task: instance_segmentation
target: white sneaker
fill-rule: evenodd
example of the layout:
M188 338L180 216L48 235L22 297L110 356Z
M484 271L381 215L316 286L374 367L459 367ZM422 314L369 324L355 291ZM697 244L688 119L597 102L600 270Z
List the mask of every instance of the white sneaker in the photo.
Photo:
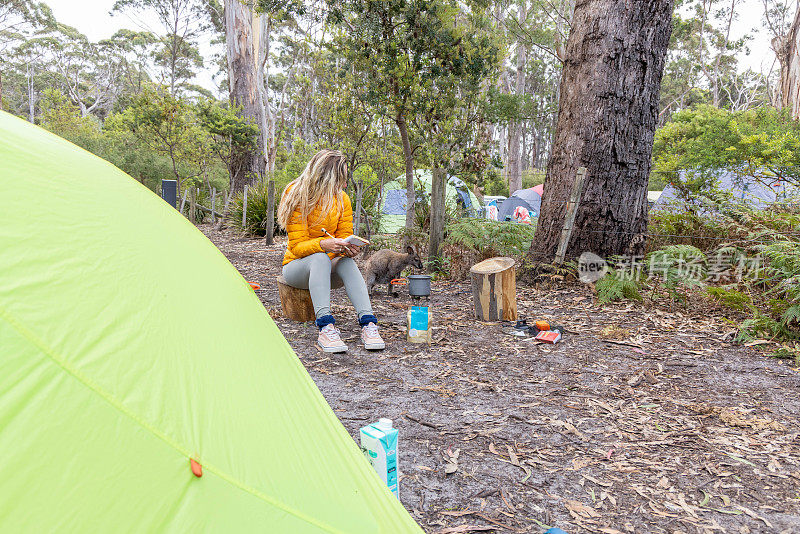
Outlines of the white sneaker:
M339 353L347 351L347 346L341 339L339 330L332 324L328 324L320 330L318 338L317 347L324 352L329 353Z
M385 344L378 332L378 328L376 324L371 322L362 327L361 338L366 350L381 350L385 348Z

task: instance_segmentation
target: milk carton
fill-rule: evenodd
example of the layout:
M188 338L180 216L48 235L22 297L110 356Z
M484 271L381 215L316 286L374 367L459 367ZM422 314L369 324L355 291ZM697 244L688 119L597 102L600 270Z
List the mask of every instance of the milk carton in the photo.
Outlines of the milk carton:
M394 495L399 498L398 469L398 431L392 427L392 419L381 418L379 422L360 428L361 449L379 476L387 485Z

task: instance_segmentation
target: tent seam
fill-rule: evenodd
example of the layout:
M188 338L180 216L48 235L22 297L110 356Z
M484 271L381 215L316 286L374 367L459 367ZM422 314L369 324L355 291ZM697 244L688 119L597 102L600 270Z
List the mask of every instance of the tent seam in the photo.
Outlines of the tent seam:
M15 319L4 309L0 307L0 316L21 335L67 373L103 399L113 407L131 419L153 435L181 454L191 459L192 455L186 449L162 432L152 426L128 409L119 401L89 378L78 370L71 367L51 349L40 340L20 322ZM343 532L303 514L238 480L210 464L200 462L203 468L216 475L235 487L260 499L270 505L326 531L331 532Z

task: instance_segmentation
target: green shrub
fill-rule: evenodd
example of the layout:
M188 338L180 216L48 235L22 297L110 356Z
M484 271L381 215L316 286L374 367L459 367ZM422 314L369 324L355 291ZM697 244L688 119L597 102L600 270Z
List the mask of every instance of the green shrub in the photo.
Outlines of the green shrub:
M485 258L500 256L522 257L529 250L535 231L535 224L530 225L511 222L499 222L476 218L462 218L450 223L446 228L446 237L444 241L444 245L479 254Z
M243 192L236 194L230 203L227 218L230 225L244 233L253 236L264 236L266 233L268 190L267 180L262 180L253 185L248 187L247 218L243 225ZM279 192L276 187L275 208L272 215L276 232L278 228L276 216Z
M749 295L740 291L732 289L728 289L718 286L706 287L706 294L714 300L727 308L738 311L746 311L750 310L753 304L752 299Z
M442 248L442 256L449 258L449 269L452 277L457 278L465 276L471 265L488 258L496 256L508 256L520 259L526 254L529 249L535 233L535 224L530 225L511 222L499 222L475 218L462 218L452 221L446 228L446 235Z
M642 301L642 296L640 292L643 284L639 278L622 276L616 271L612 269L602 278L596 282L595 287L599 303L609 303L624 300L631 300Z

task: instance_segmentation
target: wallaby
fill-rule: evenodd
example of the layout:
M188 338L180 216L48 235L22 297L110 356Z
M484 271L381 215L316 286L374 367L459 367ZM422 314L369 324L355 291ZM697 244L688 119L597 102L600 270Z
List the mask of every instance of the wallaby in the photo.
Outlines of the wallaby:
M419 269L423 268L420 258L412 246L408 246L405 253L401 253L386 249L379 250L373 254L367 259L364 270L365 281L370 295L372 295L374 286L379 283L388 283L392 280L398 278L403 269L409 266ZM387 294L390 294L390 288L388 285Z

